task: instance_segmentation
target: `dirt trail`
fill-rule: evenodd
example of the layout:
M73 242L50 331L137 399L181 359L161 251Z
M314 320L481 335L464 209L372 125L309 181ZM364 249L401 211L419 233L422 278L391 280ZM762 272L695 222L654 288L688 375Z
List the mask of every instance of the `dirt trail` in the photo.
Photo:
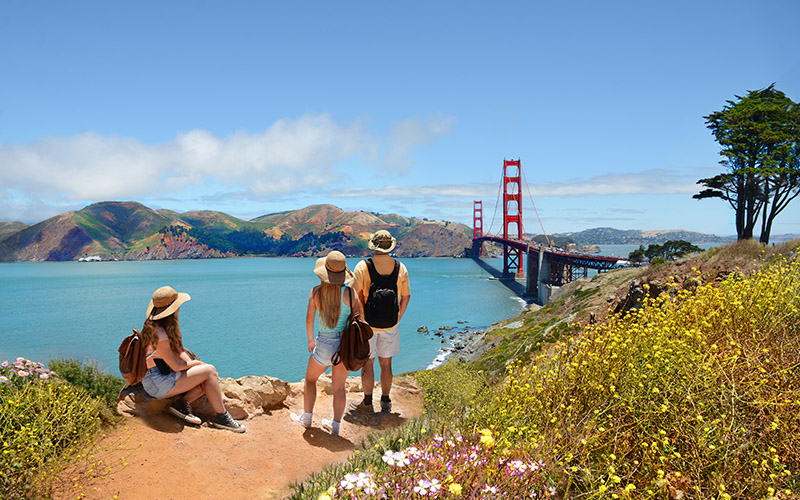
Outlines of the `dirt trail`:
M351 406L361 400L361 393L350 393L340 436L333 436L319 426L322 419L332 416L332 397L319 390L312 427L306 430L288 418L291 412L302 412L302 392L295 390L286 401L286 407L243 421L248 432L241 434L210 428L187 425L166 414L151 418L131 417L102 437L89 453L61 476L56 487L55 499L177 500L182 499L280 499L291 493L290 482L301 481L330 464L345 461L369 433L403 424L406 420L422 414L422 396L414 386L397 380L392 390L393 413L360 414Z

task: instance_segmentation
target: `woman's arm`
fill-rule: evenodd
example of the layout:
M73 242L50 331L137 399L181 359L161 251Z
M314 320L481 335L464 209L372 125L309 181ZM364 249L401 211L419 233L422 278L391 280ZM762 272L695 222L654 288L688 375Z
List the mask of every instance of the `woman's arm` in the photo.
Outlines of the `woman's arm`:
M197 360L193 360L185 361L182 357L175 354L172 350L168 339L160 339L157 345L158 354L167 364L173 371L177 372L184 371L193 366L201 365L203 361Z
M311 290L308 302L306 317L306 327L309 352L313 351L316 345L314 334L314 321L317 308L315 300L315 295L316 287Z

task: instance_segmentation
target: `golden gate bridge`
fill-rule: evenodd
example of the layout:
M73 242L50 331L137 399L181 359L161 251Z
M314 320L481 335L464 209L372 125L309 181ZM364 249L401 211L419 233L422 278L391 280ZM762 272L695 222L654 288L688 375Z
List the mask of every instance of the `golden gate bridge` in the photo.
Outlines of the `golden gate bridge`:
M548 304L552 287L559 287L574 280L588 276L588 269L594 269L602 272L624 266L620 258L573 252L552 246L546 233L542 227L547 244L543 245L530 240L524 233L522 221L522 210L521 181L524 177L522 171L521 160L504 160L502 181L503 209L502 235L483 232L483 205L481 200L473 202L473 258L478 259L482 257L483 242L493 242L503 246L503 267L502 278L513 279L524 277L526 281L525 294L541 304ZM531 196L531 202L535 211L535 205Z

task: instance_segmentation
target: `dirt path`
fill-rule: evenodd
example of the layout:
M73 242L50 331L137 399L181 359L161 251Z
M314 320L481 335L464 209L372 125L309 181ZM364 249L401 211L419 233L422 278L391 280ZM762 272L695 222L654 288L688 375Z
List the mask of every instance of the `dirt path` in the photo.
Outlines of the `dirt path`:
M369 433L403 424L408 419L420 415L422 410L422 397L417 388L396 379L392 392L393 413L360 414L351 407L363 397L360 393L350 393L340 436L333 436L319 427L321 418L330 418L332 411L332 397L319 390L312 428L305 429L290 420L289 413L302 411L302 392L295 390L286 401L286 407L243 421L248 429L244 435L202 426L183 425L180 421L166 414L153 418L131 417L102 437L89 453L62 475L56 487L55 499L88 499L149 500L222 498L227 500L244 499L278 499L292 493L289 483L301 481L330 464L345 461Z

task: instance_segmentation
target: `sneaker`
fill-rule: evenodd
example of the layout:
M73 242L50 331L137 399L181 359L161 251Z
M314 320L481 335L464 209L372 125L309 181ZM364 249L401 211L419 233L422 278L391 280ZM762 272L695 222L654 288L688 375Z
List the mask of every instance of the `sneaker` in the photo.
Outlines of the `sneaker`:
M384 400L382 398L380 402L381 412L388 413L390 413L392 409L392 405L391 400Z
M364 401L362 400L355 408L359 413L368 414L374 413L374 409L372 403L368 404Z
M211 426L216 428L228 430L239 433L242 433L246 431L246 427L242 425L234 421L234 420L227 411L226 412L218 415L210 422Z
M333 425L337 423L328 419L323 418L321 421L322 428L328 431L335 436L339 436L339 425Z
M189 402L184 399L178 399L168 408L169 412L173 415L187 423L198 425L202 424L201 419L193 414Z
M310 428L312 423L312 419L310 415L306 418L304 418L306 414L300 415L294 413L290 413L290 419L295 422L301 425L305 428Z

